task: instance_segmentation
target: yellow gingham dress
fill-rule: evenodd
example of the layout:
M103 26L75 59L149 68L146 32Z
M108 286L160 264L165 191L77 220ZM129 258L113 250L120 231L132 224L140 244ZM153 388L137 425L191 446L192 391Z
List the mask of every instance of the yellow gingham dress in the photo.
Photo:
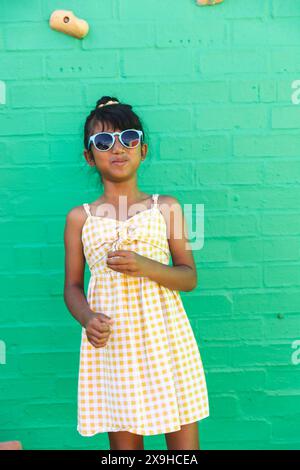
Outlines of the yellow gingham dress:
M91 272L87 300L93 311L104 313L115 320L106 347L94 348L87 339L85 329L82 328L78 385L78 432L85 437L103 432L124 431L142 435L162 434L179 430L181 425L197 421L210 415L206 382L200 353L193 332L178 291L171 290L146 277L135 277L110 269L106 263L107 252L116 249L130 250L167 265L169 264L170 254L165 220L158 207L158 194L154 194L151 208L142 211L124 221L91 215L88 203L83 204L88 216L82 229L82 240L85 257Z

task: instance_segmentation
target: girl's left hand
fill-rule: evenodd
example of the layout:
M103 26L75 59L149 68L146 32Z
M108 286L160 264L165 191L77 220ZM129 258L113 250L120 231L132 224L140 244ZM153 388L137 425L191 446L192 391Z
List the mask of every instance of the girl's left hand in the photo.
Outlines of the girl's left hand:
M116 271L138 277L142 277L147 276L147 272L149 264L150 259L141 255L140 255L135 252L127 250L117 250L108 252L107 259L107 266Z

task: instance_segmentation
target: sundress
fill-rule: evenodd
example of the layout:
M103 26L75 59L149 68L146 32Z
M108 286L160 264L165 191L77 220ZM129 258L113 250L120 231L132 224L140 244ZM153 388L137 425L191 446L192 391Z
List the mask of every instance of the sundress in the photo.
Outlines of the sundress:
M96 348L87 340L86 329L82 326L78 381L78 420L77 431L84 436L91 436L103 432L126 431L145 436L179 431L182 425L197 421L209 416L208 394L202 360L195 337L178 291L170 289L146 277L138 277L113 270L106 263L107 252L120 249L129 250L169 266L170 253L167 235L167 225L158 203L158 194L152 194L152 206L123 221L92 215L88 203L83 204L87 217L82 229L82 240L84 255L91 274L88 287L87 300L92 311L103 313L114 319L108 341L104 347Z

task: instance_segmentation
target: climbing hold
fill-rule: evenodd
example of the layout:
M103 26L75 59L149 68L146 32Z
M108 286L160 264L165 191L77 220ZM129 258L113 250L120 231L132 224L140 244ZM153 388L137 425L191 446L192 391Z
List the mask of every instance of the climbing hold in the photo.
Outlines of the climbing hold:
M23 450L22 443L19 441L8 441L4 442L0 442L0 450Z
M77 18L72 11L66 10L55 10L51 15L49 22L51 28L55 30L80 39L86 36L89 30L89 25L85 20Z
M196 0L198 5L205 6L213 5L218 4L224 1L222 0Z

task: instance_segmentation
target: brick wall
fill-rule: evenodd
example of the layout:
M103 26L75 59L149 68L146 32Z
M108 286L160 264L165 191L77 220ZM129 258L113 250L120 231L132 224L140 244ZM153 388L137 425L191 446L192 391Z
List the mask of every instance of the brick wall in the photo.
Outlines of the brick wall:
M78 0L63 4L53 0L36 0L17 2L2 0L0 10L0 79L6 91L5 104L0 99L1 231L1 340L6 346L6 364L0 364L0 440L20 439L26 449L109 448L107 434L84 439L76 432L77 380L81 327L72 319L63 302L64 255L63 232L66 214L71 207L95 199L101 190L97 179L86 167L82 151L82 136L85 117L101 95L108 94L132 104L144 121L150 149L139 178L143 191L174 195L184 204L205 204L205 241L203 250L195 250L199 280L197 290L181 294L202 355L208 383L211 416L199 424L201 448L209 449L299 449L300 364L292 356L299 333L300 268L299 245L300 221L300 106L291 102L292 83L300 77L300 2L289 0L226 0L221 5L207 8L198 7L193 0L171 1ZM90 34L81 41L53 31L48 26L49 15L57 8L71 9L90 24ZM145 448L166 449L163 436L145 437Z

